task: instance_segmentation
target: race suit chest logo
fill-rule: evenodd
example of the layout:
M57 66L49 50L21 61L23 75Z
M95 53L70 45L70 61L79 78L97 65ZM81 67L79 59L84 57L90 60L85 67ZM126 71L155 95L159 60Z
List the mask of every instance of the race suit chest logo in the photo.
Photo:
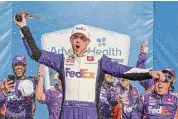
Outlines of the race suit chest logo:
M161 108L155 108L151 106L148 106L148 113L151 114L156 114L154 113L159 114L161 112L160 109Z
M87 61L94 61L94 56L87 56Z
M165 104L174 105L174 102L172 98L168 97L165 102Z
M65 61L65 65L69 65L73 66L74 64L74 59L70 58L67 58Z
M71 68L66 68L66 77L73 77L82 78L91 79L95 79L95 73L93 72L88 72L88 69L80 69L80 71L79 72L71 71Z
M132 106L128 107L130 106L124 106L124 113L130 113L131 112L133 107Z
M149 105L154 105L158 102L155 101L157 100L151 97L149 97Z
M150 106L148 106L148 113L151 114L156 114L167 115L171 115L171 113L166 107L162 106L161 106L158 108Z

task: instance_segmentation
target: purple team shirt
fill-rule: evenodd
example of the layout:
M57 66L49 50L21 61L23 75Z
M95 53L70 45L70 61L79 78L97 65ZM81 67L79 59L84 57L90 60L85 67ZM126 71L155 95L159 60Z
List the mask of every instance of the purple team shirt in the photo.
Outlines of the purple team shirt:
M45 102L47 105L49 113L49 119L59 119L60 111L61 111L62 97L62 89L58 88L53 88L55 89L50 89L45 92Z

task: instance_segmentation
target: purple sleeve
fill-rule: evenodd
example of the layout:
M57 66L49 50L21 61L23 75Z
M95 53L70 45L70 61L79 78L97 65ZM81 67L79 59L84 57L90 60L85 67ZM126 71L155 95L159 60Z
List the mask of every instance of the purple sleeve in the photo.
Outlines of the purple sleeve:
M119 77L117 78L123 77L123 74L131 69L131 67L126 66L113 61L111 61L111 59L106 56L103 56L102 59L102 69L104 73L109 74L115 77Z
M51 52L43 51L42 52L40 59L37 61L41 64L43 64L57 71L59 71L63 61L64 61L64 59L63 54L56 54Z
M50 89L46 91L45 92L45 103L49 103L51 100L51 98Z
M21 31L23 35L22 38L24 45L30 57L38 62L47 66L57 71L59 71L59 69L61 66L62 62L64 58L62 54L57 54L50 52L39 49L35 42L35 41L30 30L27 26L25 26L21 28Z
M120 78L125 78L131 80L141 80L150 79L151 77L149 73L149 70L147 69L143 69L135 68L120 64L118 62L114 62L109 58L107 56L103 56L101 60L102 62L101 64L102 70L104 73L109 74L115 77Z
M146 65L146 61L147 59L146 54L139 54L137 63L136 67L138 68L142 68L145 69ZM142 86L146 89L147 89L154 83L153 79L147 79L149 80L144 80L139 82L141 86Z
M145 69L146 65L146 61L147 59L146 54L139 54L137 63L136 67L139 68Z
M117 89L113 88L111 88L108 93L107 98L108 102L113 106L116 106L118 103L116 99L116 97Z
M59 69L64 58L62 54L57 54L50 52L42 50L41 51L40 58L37 60L36 61L49 67L57 71L59 71ZM30 57L34 57L31 55L33 54L31 48L30 46L29 48L29 46L26 39L25 38L21 38L23 39L23 44L24 42L25 48L26 48L28 53Z
M63 55L61 54L57 54L43 50L41 50L41 54L39 59L37 60L35 60L41 64L43 64L57 71L59 71L59 67L60 67L63 60ZM33 54L31 49L28 44L25 38L21 38L23 39L23 44L24 42L25 48L26 48L28 53L30 57L32 57L32 53Z
M139 98L136 104L135 104L131 113L131 119L141 119L143 115L143 104L140 98Z

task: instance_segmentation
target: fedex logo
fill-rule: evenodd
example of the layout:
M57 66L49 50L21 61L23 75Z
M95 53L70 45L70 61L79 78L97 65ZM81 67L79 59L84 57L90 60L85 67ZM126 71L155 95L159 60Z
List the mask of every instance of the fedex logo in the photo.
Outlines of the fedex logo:
M131 112L133 107L130 107L124 106L124 112L126 113L130 113Z
M93 72L88 72L88 69L80 69L80 71L79 72L71 71L71 69L70 68L66 68L66 77L70 76L71 77L84 78L90 78L94 79L95 77L95 73Z
M155 108L148 106L149 115L150 114L158 114L167 115L171 115L172 113L168 110L170 109L165 108L167 107L162 106L159 108Z
M83 27L76 27L77 30L81 30L85 31L87 30Z
M153 108L152 106L148 106L149 115L150 114L155 114L155 113L159 114L160 112L160 108Z

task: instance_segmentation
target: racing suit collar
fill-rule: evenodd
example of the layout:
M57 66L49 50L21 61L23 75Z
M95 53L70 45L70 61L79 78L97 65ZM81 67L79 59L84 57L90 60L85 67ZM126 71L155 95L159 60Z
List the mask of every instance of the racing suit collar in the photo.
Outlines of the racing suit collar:
M26 75L21 76L23 77L17 77L14 73L15 79L16 80L22 80L26 79Z
M78 55L73 52L74 53L69 55L74 55L72 57L74 58L83 57L87 55L88 51L87 50L82 53L83 54Z
M83 52L83 53L79 55L75 54L73 50L71 49L69 49L67 53L67 54L70 58L75 59L77 58L86 56L88 51L87 50Z
M79 57L83 57L87 55L87 50L83 52L84 53L78 56L78 55L75 56Z

